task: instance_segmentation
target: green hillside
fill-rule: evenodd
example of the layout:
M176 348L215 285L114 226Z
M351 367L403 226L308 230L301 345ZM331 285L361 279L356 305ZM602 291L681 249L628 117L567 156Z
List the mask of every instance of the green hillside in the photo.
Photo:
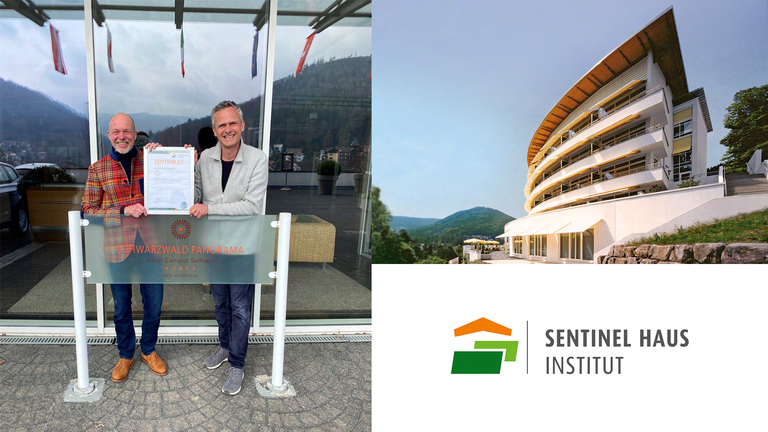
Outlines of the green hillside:
M410 231L410 230L424 226L440 221L440 219L436 218L420 218L400 216L392 216L390 223L390 229L396 232L403 230Z
M305 158L295 164L305 171L313 170L313 158L322 150L351 146L354 141L363 146L370 144L371 100L371 56L316 61L306 66L298 76L291 75L274 81L271 138L271 144L280 144L294 152L301 151ZM202 127L212 125L210 116L190 120L163 130L150 132L150 140L161 143L185 143L196 144L197 131ZM255 98L241 102L236 100L242 109L246 126L250 128L260 125L261 95ZM246 129L243 139L250 145L256 145L258 134ZM342 170L347 171L353 170L352 162L342 161ZM271 160L277 160L279 155L273 155Z
M46 162L55 163L63 167L87 167L89 163L89 131L87 118L65 105L36 90L18 84L12 81L0 78L0 144L0 159L15 165L32 162Z
M466 237L479 236L494 237L503 233L504 225L516 218L494 209L483 207L478 207L458 212L430 225L407 230L409 236L416 239L420 242L451 244L453 245L461 243Z

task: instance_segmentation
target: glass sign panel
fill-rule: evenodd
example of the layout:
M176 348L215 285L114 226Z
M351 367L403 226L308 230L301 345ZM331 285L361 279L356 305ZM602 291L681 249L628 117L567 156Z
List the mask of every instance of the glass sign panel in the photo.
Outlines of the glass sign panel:
M154 215L136 218L128 216L109 215L104 217L87 215L88 224L85 228L85 270L92 272L86 283L162 283L166 284L239 283L253 283L270 284L274 281L268 275L274 269L276 229L270 226L277 216L209 216L199 219L187 216L173 215Z

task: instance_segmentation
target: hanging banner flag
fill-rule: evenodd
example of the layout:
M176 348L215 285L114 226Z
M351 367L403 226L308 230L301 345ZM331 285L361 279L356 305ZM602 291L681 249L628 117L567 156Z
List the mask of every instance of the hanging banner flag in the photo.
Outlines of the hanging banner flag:
M252 79L257 76L257 59L258 37L258 28L255 33L254 38L252 54L252 69L251 71L252 75Z
M59 37L59 31L49 22L50 33L51 37L53 59L55 70L65 75L67 74L66 67L64 63L63 55L60 38Z
M105 25L107 29L107 44L108 62L108 66L111 73L114 73L113 61L112 52L112 44L111 33L108 26L105 22Z
M182 77L186 76L185 75L184 62L184 44L183 27L181 30L181 43L180 41L181 49L181 67Z
M306 58L311 45L315 35L315 34L314 30L313 33L308 37L301 57L296 71L296 75L297 75L302 71L304 64Z

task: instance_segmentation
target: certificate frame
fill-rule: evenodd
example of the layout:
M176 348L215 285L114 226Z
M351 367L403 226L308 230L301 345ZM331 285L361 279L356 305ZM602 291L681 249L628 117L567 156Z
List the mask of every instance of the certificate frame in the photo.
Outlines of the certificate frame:
M194 203L194 149L179 147L158 147L151 151L143 151L144 175L144 204L147 214L188 215L191 207Z

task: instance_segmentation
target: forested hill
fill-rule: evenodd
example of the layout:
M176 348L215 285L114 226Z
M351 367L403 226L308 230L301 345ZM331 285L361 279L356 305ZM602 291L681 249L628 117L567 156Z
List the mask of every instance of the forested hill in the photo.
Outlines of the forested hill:
M15 163L38 161L40 153L46 153L45 161L57 163L68 167L88 164L88 150L89 136L87 119L63 103L54 100L45 94L18 84L12 81L0 78L0 142L4 144L5 152L18 154L20 158Z
M409 237L417 239L422 243L439 243L455 245L461 243L468 236L484 236L492 238L503 233L504 225L516 218L494 209L483 207L476 207L471 209L458 212L430 225L407 230Z
M392 216L390 223L390 229L399 232L400 230L404 230L408 231L420 227L434 223L440 220L436 218L419 218L400 216Z
M338 146L349 146L355 139L362 144L368 144L370 135L371 85L371 56L336 59L329 61L321 60L306 66L298 76L289 76L276 81L273 86L272 143L284 144L284 148L301 148L304 155L311 156L313 152ZM182 142L195 144L197 131L202 127L211 125L210 115L199 119L189 120L183 124L152 133L150 137L162 143L175 143ZM243 111L247 127L259 126L261 96L245 101L237 101L237 95L231 95ZM254 144L254 137L246 132L243 138Z

